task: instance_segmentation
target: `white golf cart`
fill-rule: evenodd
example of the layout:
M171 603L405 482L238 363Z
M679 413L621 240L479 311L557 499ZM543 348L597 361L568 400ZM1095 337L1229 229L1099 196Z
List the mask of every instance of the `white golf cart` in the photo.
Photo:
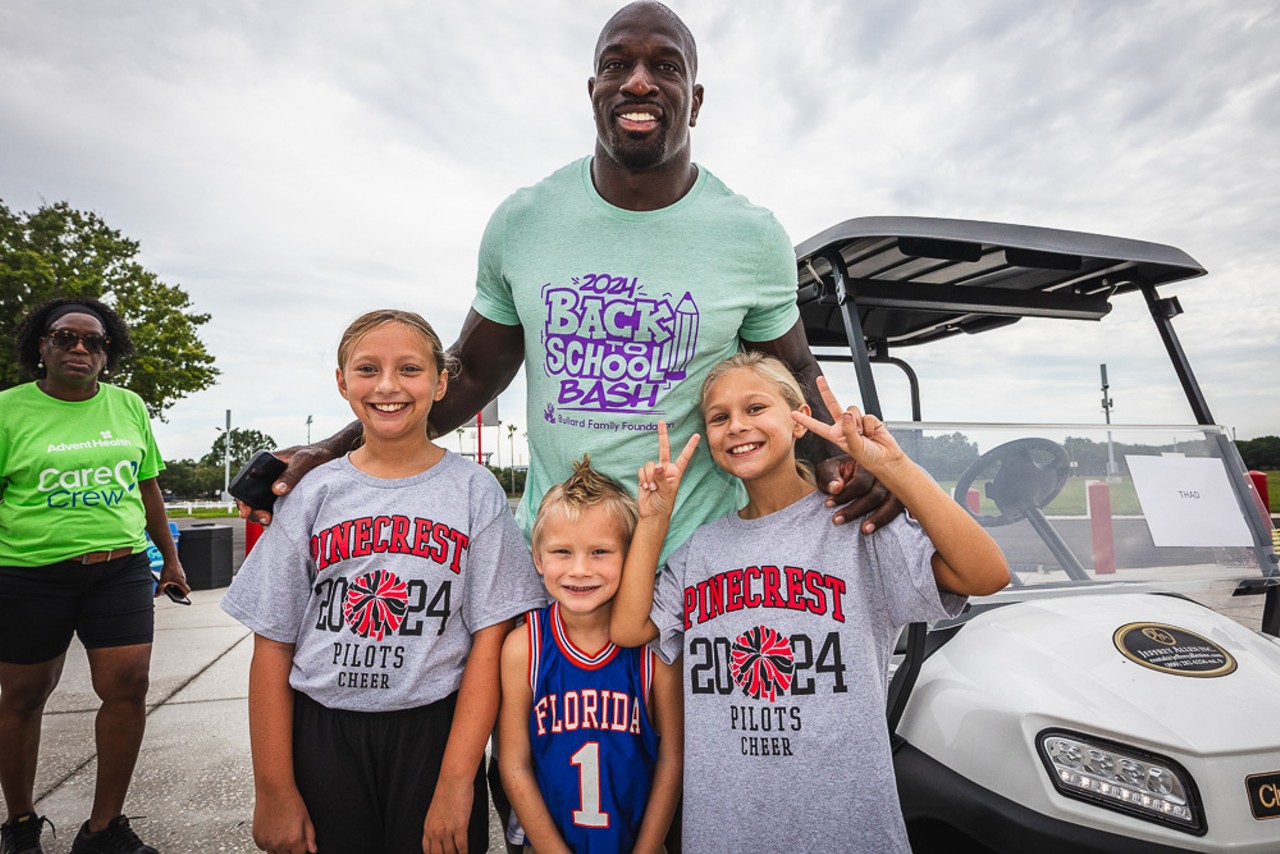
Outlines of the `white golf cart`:
M899 442L988 527L1012 565L1010 585L993 596L977 599L953 622L908 628L890 688L888 712L901 800L913 846L919 851L1280 851L1280 577L1269 520L1231 441L1215 423L1171 325L1181 306L1156 288L1205 274L1198 263L1173 247L1095 235L989 223L918 218L863 218L842 223L801 244L799 304L809 339L819 357L852 361L865 410L883 417L873 363L903 367L911 393L912 421L888 422ZM986 332L1031 317L1102 321L1114 299L1132 292L1144 296L1196 422L1188 426L922 422L914 371L889 352L962 333ZM1050 347L1069 347L1071 323L1055 323ZM1261 633L1219 613L1247 612Z

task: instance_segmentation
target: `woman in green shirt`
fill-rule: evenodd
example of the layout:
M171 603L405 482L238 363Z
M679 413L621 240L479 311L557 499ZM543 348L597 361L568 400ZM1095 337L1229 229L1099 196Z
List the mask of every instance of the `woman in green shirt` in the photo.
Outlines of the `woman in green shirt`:
M99 381L132 349L127 328L115 311L97 300L78 297L48 301L35 309L18 325L18 362L34 380L0 392L0 778L9 818L0 830L0 852L39 852L43 818L34 813L33 791L44 705L58 683L73 632L86 648L94 688L101 701L96 721L98 769L94 805L71 848L77 854L98 851L154 852L130 828L122 809L144 732L154 613L152 598L167 586L189 591L172 537L156 476L163 466L142 400L130 391ZM164 558L159 586L153 584L143 531L149 532Z

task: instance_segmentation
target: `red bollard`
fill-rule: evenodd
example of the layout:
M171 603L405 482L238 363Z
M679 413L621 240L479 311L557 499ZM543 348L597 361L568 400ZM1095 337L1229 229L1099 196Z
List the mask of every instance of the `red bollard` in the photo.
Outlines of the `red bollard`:
M1269 516L1271 512L1269 499L1268 476L1265 472L1250 470L1247 474L1251 480L1266 512Z
M253 521L245 519L245 554L247 556L265 529L263 526Z
M1280 552L1280 528L1275 528L1272 517L1269 498L1268 477L1266 473L1254 470L1250 470L1247 474L1251 482L1255 503L1266 525L1271 528L1273 545Z
M1115 574L1116 568L1110 494L1110 485L1100 480L1087 483L1088 500L1093 546L1093 564L1095 574Z
M980 515L981 500L979 491L975 488L970 487L967 492L967 505L969 510L975 515Z

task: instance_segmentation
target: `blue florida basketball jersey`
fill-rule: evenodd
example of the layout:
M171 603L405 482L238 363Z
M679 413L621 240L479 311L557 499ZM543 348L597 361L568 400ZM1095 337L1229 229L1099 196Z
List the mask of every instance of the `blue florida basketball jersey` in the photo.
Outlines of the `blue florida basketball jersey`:
M533 698L530 726L531 753L536 780L543 798L565 842L575 852L622 852L632 850L644 815L656 763L658 739L647 712L655 656L649 648L625 649L610 644L592 656L573 646L560 619L558 602L545 609L528 613L527 627L530 651L529 675Z

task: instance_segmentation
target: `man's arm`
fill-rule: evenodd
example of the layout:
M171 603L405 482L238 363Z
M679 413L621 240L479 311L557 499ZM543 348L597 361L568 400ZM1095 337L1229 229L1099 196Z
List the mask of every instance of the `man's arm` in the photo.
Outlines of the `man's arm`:
M797 446L798 455L814 466L818 487L828 493L827 506L834 509L833 522L839 524L866 516L861 528L863 533L870 533L896 518L904 509L902 503L869 473L855 465L850 457L840 454L829 444L811 433L802 438ZM827 407L818 389L817 380L823 374L809 347L802 321L798 319L791 329L778 338L762 342L743 341L745 347L775 357L787 365L800 383L806 401L814 418L830 423Z
M443 435L469 421L487 404L509 385L522 364L524 357L523 328L519 325L504 325L488 319L471 309L457 340L448 350L458 363L456 374L451 372L446 395L431 408L430 425L435 436Z

